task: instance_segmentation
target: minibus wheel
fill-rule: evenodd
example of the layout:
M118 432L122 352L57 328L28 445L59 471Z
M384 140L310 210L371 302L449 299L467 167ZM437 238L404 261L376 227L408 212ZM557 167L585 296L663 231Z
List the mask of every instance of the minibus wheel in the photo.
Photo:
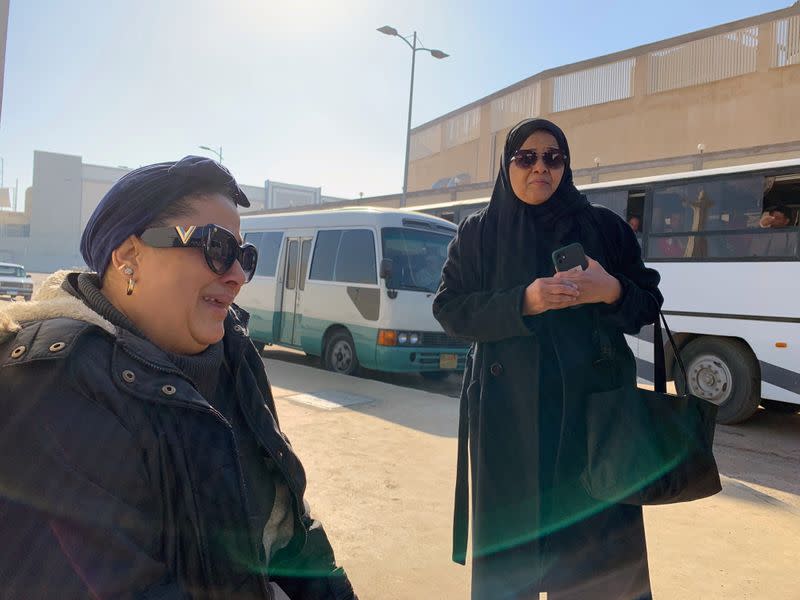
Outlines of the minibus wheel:
M347 330L341 329L331 334L327 342L324 355L324 364L326 369L341 374L352 375L356 373L359 367L355 346L351 335Z

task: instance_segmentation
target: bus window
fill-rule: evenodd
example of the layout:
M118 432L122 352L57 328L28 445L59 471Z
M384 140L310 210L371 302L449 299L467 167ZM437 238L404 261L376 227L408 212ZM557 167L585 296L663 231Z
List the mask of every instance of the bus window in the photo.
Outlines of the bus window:
M441 279L441 272L447 256L447 247L454 236L406 228L387 227L382 229L382 242L383 256L393 260L393 270L391 280L387 281L387 287L393 289L420 291L432 293L438 289Z
M319 231L315 247L309 279L314 280L333 281L335 262L342 233L339 229L330 231Z
M259 263L261 259L260 252L260 246L261 240L264 234L261 232L249 232L244 234L244 241L253 244L259 251Z
M775 177L766 177L764 184L763 213L759 223L761 227L769 228L796 227L800 225L800 174L792 174Z
M254 245L258 250L258 259L256 275L274 277L276 271L279 253L283 237L283 234L279 232L249 232L245 234L245 241Z
M373 284L377 282L377 270L373 232L369 230L354 229L352 230L336 230L322 231L318 233L309 279L315 280Z
M287 264L285 285L286 289L292 290L296 288L298 261L298 242L295 240L289 240L287 247Z
M740 177L731 179L712 181L691 186L692 207L698 214L699 227L695 230L726 232L757 227L758 221L761 211L763 182L761 177Z
M259 247L259 252L256 275L265 276L273 277L275 276L283 235L281 232L265 232L261 238Z
M352 283L373 284L377 283L377 271L374 236L371 230L343 230L335 265L334 276L335 281Z
M626 211L628 203L628 192L625 190L616 190L614 191L601 191L589 192L586 197L590 203L604 206L612 211L622 218L626 220Z
M641 238L643 229L644 217L644 213L645 191L630 191L628 195L626 211L624 217L626 221L631 227L636 234L637 238Z
M775 236L759 229L762 207L763 178L756 175L706 181L694 182L654 189L653 198L653 213L647 251L648 259L737 259L761 256L793 256L796 249L796 242L786 237L786 243L776 245Z
M455 212L453 211L444 211L440 213L440 217L453 223L455 223Z
M310 255L311 243L311 239L304 239L302 243L300 270L300 277L299 288L301 291L305 289L306 278L308 269L308 263Z

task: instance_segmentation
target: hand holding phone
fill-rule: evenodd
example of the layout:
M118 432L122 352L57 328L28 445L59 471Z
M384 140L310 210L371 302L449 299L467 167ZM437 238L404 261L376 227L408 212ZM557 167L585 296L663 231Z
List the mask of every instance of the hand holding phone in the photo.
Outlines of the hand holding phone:
M609 274L600 263L586 256L581 245L576 243L560 249L553 253L553 259L557 272L554 277L555 280L564 283L569 282L578 286L581 298L578 304L586 304L603 303L612 304L618 300L622 293L622 287L617 278Z
M553 263L557 272L566 272L581 266L581 271L589 268L589 263L585 254L583 247L580 243L576 242L568 245L557 250L552 253L552 257Z

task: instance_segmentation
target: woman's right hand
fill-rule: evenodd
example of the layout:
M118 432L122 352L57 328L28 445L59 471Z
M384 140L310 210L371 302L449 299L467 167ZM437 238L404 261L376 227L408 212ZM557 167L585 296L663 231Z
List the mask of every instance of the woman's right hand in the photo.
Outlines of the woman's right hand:
M522 315L529 316L540 314L549 310L560 309L578 304L578 299L580 295L577 284L567 280L559 280L551 278L538 278L526 288L523 303Z

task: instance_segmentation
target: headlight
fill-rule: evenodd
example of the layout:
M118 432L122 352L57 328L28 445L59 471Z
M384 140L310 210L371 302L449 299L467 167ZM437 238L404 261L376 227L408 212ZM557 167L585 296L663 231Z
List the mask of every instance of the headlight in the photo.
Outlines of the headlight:
M399 344L406 344L408 341L408 335L405 333L400 333L397 339Z
M419 334L415 333L412 333L409 337L409 342L412 344L418 344L420 340L419 338Z

